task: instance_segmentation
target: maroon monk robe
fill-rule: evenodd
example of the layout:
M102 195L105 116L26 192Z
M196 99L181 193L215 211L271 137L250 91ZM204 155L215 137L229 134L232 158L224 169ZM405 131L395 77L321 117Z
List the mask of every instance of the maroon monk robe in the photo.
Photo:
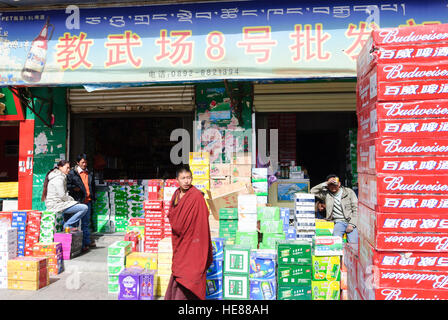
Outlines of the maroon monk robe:
M176 190L171 201L171 207L169 211L168 216L172 229L173 258L172 263L172 278L184 287L189 290L200 299L204 300L206 293L206 272L210 265L213 259L212 248L209 225L209 212L202 193L192 185L179 201L177 201L180 192L180 188ZM176 294L166 292L168 296L176 297Z

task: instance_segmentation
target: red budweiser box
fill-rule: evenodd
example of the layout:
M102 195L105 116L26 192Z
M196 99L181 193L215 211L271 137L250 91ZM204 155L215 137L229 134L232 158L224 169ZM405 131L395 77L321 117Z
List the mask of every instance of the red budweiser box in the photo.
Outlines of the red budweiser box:
M448 300L448 290L432 290L416 288L408 289L401 289L390 287L389 288L371 289L367 289L366 293L367 297L366 300Z
M428 80L406 81L399 81L395 82L383 81L377 82L375 77L367 77L358 82L357 87L357 111L358 113L376 102L387 102L413 100L425 100L448 99L448 80Z
M418 64L433 63L438 61L443 62L448 60L448 43L419 44L399 45L389 45L372 48L372 42L370 42L370 46L371 50L362 50L357 59L357 75L358 79L362 77L378 64L382 64L386 63L391 64L402 64L411 63Z
M396 173L428 174L448 174L448 157L444 156L423 156L401 157L387 157L375 158L374 156L370 156L369 152L361 152L358 154L357 169L358 173L366 173L370 174L385 173Z
M443 214L447 213L448 205L448 196L444 195L410 195L388 194L378 194L376 200L377 202L369 206L371 208L378 212L405 213L421 213L425 214L428 213ZM361 195L359 199L361 200Z
M408 138L380 138L358 143L358 155L363 156L367 155L372 158L397 156L448 156L448 139L443 138L433 139L422 139L416 138L412 139Z
M145 224L145 219L143 218L130 218L129 221L129 226L144 226Z
M376 195L382 193L387 194L404 193L408 194L412 193L419 194L448 194L448 175L424 175L402 174L387 174L379 173L375 175L361 173L358 177L359 193L369 193L372 202L376 204Z
M443 215L427 213L426 214L406 213L385 213L377 212L365 206L360 202L358 206L358 222L357 226L360 232L367 238L370 243L374 243L376 236L379 232L420 232L443 233L448 234L448 211Z
M171 206L171 201L163 201L163 208L165 209L169 209Z
M146 221L159 220L163 220L164 218L164 213L162 212L145 211L145 219Z
M164 187L179 187L178 181L175 179L166 179L164 182Z
M161 211L163 207L163 201L161 200L146 200L148 201L144 201L143 207L146 212L146 210L157 211Z
M395 120L379 120L374 123L360 125L358 129L358 142L361 142L372 139L389 137L398 138L409 138L430 139L448 137L448 119L399 119Z
M448 271L448 253L443 253L437 252L433 253L427 252L397 252L377 251L364 236L359 238L359 257L360 265L365 268L369 266L373 265L380 269L414 270L437 271Z
M439 45L443 48L448 39L448 28L446 24L440 24L436 25L429 25L394 28L386 28L378 29L373 31L360 52L357 58L357 65L358 75L369 71L369 67L379 58L379 54L374 52L381 48L388 50L397 50L392 52L397 53L392 56L390 52L384 56L385 60L393 58L398 62L400 61L407 62L402 59L409 59L409 62L416 61L423 56L432 56L427 58L438 59L444 56L443 49L437 51L435 47L429 46L435 50L428 51L428 50L418 52L418 48L426 48L429 44Z
M371 244L379 251L401 251L424 252L448 252L448 235L439 233L377 233L377 237L375 239L375 243Z
M157 253L158 251L157 247L144 246L144 252L149 253Z

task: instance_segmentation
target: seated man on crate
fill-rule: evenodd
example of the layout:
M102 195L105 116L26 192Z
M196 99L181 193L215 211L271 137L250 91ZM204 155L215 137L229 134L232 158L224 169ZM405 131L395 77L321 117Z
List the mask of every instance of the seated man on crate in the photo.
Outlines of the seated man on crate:
M333 235L342 237L346 234L348 243L358 243L358 232L356 227L358 214L357 216L358 198L352 189L342 186L337 175L331 174L327 176L326 181L314 187L310 191L318 198L325 202L326 212L326 220L335 221Z
M172 266L172 273L165 296L165 300L204 300L206 293L206 273L213 259L212 248L209 224L209 212L202 192L192 185L192 173L188 166L181 166L176 173L176 178L179 184L179 188L175 192L172 197L168 216L172 229L172 245L173 249Z

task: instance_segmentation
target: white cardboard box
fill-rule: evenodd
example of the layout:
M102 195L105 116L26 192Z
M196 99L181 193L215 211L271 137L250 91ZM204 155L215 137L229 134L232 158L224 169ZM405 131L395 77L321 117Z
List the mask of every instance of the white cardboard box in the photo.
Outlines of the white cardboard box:
M245 194L241 195L238 195L238 213L257 213L257 196L254 194Z

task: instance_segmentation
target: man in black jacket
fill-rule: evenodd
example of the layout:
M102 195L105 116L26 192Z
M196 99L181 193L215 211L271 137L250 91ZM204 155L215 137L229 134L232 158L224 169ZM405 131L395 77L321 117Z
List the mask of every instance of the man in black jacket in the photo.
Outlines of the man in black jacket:
M81 221L81 230L89 230L88 232L84 232L83 243L83 250L85 251L92 247L96 247L95 243L91 241L89 229L92 212L92 201L94 201L95 193L95 184L93 174L87 168L87 158L86 154L79 154L76 159L77 165L73 168L72 168L67 176L67 188L69 193L75 200L85 204L89 207L88 211Z

